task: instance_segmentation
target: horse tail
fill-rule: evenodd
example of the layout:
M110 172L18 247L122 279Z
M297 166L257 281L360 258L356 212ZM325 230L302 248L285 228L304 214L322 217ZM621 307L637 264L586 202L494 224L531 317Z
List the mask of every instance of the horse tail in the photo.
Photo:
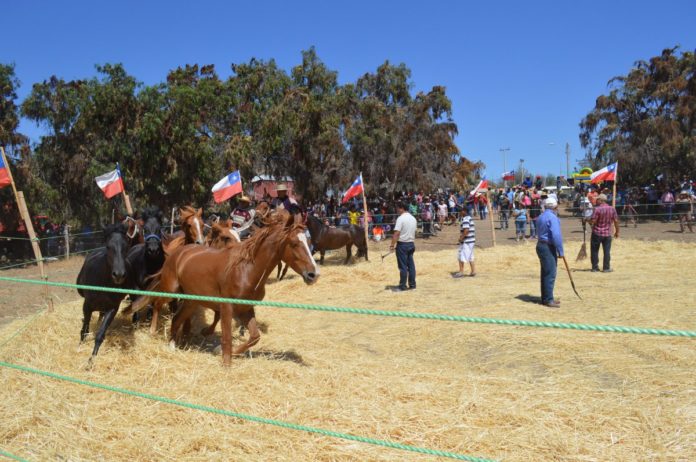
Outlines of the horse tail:
M134 301L131 305L124 310L124 314L136 313L151 304L153 296L141 296ZM146 290L149 291L158 291L160 284L161 270L147 278L149 284Z

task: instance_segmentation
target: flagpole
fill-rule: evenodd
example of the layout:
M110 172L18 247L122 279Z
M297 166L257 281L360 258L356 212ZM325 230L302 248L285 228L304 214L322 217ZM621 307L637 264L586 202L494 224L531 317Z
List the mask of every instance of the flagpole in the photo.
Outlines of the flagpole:
M491 224L492 242L492 246L495 247L496 245L496 238L494 220L492 212L490 193L490 188L488 188L486 195L487 199L488 199L487 203L488 213Z
M617 183L618 180L618 160L615 168L613 185L612 192L612 207L615 208L616 206Z
M360 178L362 186L363 205L364 209L364 227L366 251L366 260L367 258L367 249L369 241L368 224L368 216L369 212L367 206L365 191L366 188L363 180L362 171L360 174Z
M0 145L0 153L7 172L10 179L11 185L20 214L20 216L23 220L29 236L33 252L43 280L47 280L41 252L28 209L27 210L25 199L22 191L17 191L9 163L5 154L4 147ZM53 304L48 292L48 286L45 286L44 294L48 305L49 311L53 311Z
M119 176L119 178L123 185L122 194L127 213L128 215L132 217L133 215L133 209L132 209L129 197L126 192L125 188L125 184L123 181L123 176L122 178L120 167L118 162L116 163Z

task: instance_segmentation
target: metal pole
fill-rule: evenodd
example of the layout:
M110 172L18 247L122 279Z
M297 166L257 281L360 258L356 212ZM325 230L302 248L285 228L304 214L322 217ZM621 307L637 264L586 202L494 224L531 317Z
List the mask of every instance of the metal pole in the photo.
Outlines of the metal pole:
M569 166L570 148L569 143L566 143L566 147L565 151L566 157L566 164L567 169L566 174L566 180L568 179L570 175Z
M65 257L67 261L69 258L70 253L69 234L69 225L66 224L64 228L64 232L65 250Z
M502 148L498 150L503 154L504 172L505 173L507 173L506 155L507 151L511 151L510 150L509 146L508 148ZM507 180L504 180L504 187L507 188Z

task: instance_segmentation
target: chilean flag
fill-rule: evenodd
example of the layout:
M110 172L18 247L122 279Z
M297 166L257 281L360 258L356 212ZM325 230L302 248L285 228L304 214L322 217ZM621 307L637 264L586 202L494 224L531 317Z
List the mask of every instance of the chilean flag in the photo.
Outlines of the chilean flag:
M363 192L363 188L362 175L359 175L349 188L344 194L342 199L342 203L346 203L347 201Z
M0 156L0 188L7 186L11 184L11 180L9 174L8 169L3 160L2 156Z
M109 199L118 194L124 191L124 186L120 170L117 165L115 170L95 178L96 183L103 192L106 198Z
M242 186L241 177L239 171L237 170L225 176L213 186L212 190L214 199L216 203L222 202L232 197L237 194L242 193Z
M488 183L486 177L484 176L480 181L473 191L470 194L470 196L472 196L476 194L480 189L486 188L488 187Z
M514 170L511 170L513 171L506 172L502 174L502 179L505 181L513 181L515 177L514 174Z
M618 162L616 162L591 174L591 183L599 183L605 181L615 181Z

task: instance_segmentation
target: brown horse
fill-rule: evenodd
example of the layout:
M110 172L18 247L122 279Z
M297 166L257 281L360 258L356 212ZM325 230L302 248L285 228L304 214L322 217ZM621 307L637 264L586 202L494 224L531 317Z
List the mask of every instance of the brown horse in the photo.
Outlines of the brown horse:
M181 246L194 243L199 244L205 244L205 239L203 231L204 227L204 222L202 218L202 208L196 209L190 206L185 206L179 210L179 218L182 230L165 237L163 240L164 250L167 255L172 253Z
M319 271L310 253L304 233L304 226L291 216L278 215L267 225L242 244L226 249L213 249L208 247L191 245L180 247L166 260L162 270L149 289L173 293L183 293L209 296L261 300L265 297L265 284L272 269L276 267L284 254L291 257L288 262L295 271L301 274L306 284L313 284L319 278ZM183 306L175 315L171 326L170 343L174 346L181 324L188 320L200 305L220 313L222 321L222 348L224 365L229 365L232 354L241 355L259 341L260 336L255 316L254 306L195 301L185 301ZM246 342L233 350L231 340L232 320L236 316L251 335ZM159 298L155 301L153 313L153 327L156 322L156 316L163 305L174 298Z
M310 233L314 252L319 251L321 256L319 264L323 264L324 260L325 251L337 249L345 247L347 252L345 264L349 264L351 257L351 249L354 244L357 248L357 257L364 256L365 260L368 261L368 254L367 245L363 228L355 225L351 225L343 228L333 228L324 224L317 218L311 214L307 216L307 227Z

